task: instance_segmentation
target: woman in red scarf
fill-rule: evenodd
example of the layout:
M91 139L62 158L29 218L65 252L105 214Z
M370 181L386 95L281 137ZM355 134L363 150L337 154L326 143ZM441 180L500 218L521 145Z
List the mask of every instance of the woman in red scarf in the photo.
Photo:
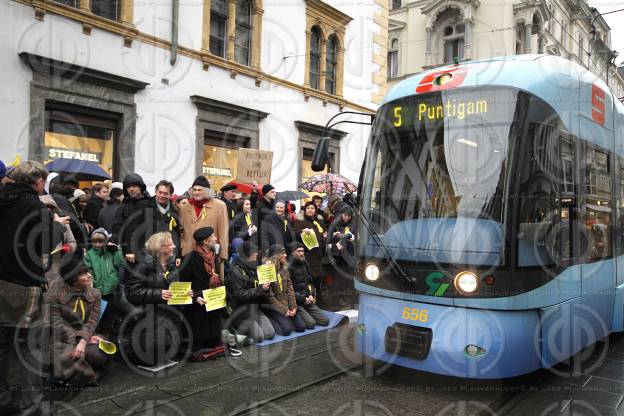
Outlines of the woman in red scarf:
M206 309L206 300L203 293L204 290L217 288L224 285L223 278L218 275L218 257L215 253L215 247L218 241L212 227L201 227L193 233L194 245L193 251L184 258L180 274L180 281L191 282L191 288L193 292L193 304L184 307L184 315L191 329L191 338L193 355L192 359L201 360L205 357L210 357L221 352L226 352L221 340L222 322L225 312L224 308L213 310L209 312ZM229 345L228 350L231 355L239 355L242 353Z

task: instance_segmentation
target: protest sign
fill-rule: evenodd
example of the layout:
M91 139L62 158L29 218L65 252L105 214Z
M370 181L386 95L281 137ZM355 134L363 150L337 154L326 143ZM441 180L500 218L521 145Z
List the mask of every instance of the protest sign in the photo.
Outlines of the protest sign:
M249 183L253 182L264 183L270 183L271 179L271 175L273 152L255 149L250 149L240 148L238 151L237 178L239 181Z
M188 293L191 289L191 282L172 282L169 287L169 291L171 291L173 296L167 301L168 305L185 305L192 304L192 297Z
M266 265L261 265L257 267L257 272L259 284L261 285L265 283L268 283L277 281L275 265L273 264L264 264Z
M225 286L220 286L213 289L207 289L202 291L202 296L206 303L205 307L208 312L226 307L226 290Z

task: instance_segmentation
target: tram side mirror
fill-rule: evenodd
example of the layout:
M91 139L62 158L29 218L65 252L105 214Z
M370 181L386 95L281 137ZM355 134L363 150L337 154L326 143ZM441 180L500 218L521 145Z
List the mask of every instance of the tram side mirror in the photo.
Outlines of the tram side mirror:
M312 160L311 167L313 171L318 172L324 170L327 163L329 153L330 137L322 137L318 142L314 151Z

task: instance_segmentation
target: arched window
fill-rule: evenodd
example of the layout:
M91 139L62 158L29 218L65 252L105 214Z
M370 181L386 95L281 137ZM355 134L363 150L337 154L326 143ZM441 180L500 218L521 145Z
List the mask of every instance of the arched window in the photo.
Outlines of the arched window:
M244 65L249 65L251 44L251 5L249 0L238 0L236 8L236 22L235 45L235 61Z
M226 56L228 9L228 0L212 0L211 3L210 28L210 52L215 55L222 57Z
M437 59L442 58L443 63L451 63L456 59L460 60L464 58L465 26L460 11L454 8L450 8L439 14L437 21L439 29L437 31L437 37L441 42L442 56Z
M516 29L516 54L524 54L525 52L525 35L526 33L524 23L523 24L522 22L517 24Z
M388 55L387 69L388 71L387 76L390 80L390 78L394 78L398 76L398 55L399 43L398 39L393 39L391 43Z
M541 19L540 17L536 12L533 16L532 20L531 35L539 35L541 32Z
M337 56L337 50L338 44L336 36L331 36L327 42L326 55L326 61L325 84L325 91L332 94L336 94L336 78Z
M311 28L310 47L310 65L309 72L310 86L315 89L320 89L320 74L321 52L320 41L321 43L321 35L320 30L316 27Z

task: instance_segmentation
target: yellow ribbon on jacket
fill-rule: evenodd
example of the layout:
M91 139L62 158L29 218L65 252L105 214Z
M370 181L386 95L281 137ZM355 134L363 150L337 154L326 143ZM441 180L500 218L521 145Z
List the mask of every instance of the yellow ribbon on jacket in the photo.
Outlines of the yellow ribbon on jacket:
M287 230L287 224L288 224L287 220L283 220L284 226L284 232L288 231Z
M76 301L73 308L73 312L76 313L78 309L79 306L81 310L81 318L84 323L85 317L85 308L83 300L79 297Z
M317 228L320 234L323 234L324 230L320 224L315 220L314 222L313 220L313 223Z
M281 273L277 272L277 279L278 285L280 292L283 292L282 279Z
M165 280L168 280L168 276L170 273L170 271L166 271L163 273L164 275Z
M207 207L203 206L201 211L200 218L200 219L204 220L206 217L206 208Z
M248 227L249 226L252 224L251 217L249 214L246 214L245 216L245 220Z
M346 234L350 233L350 231L349 227L345 227L344 229L344 233L342 234Z
M174 217L169 214L170 219L169 224L169 231L171 232L177 225L177 223Z

